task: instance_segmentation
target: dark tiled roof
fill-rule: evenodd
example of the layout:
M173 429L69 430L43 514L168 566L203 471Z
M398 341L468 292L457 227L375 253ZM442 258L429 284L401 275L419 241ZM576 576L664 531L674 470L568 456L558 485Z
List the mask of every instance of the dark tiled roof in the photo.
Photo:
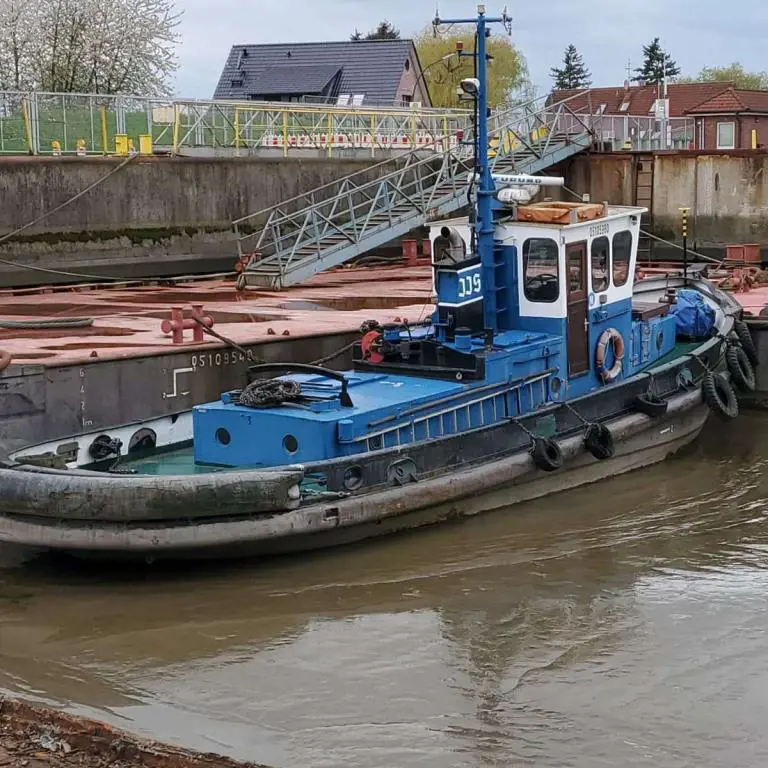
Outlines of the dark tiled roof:
M729 114L735 114L749 112L755 112L768 113L768 91L761 90L738 89L731 87L693 108L689 110L688 114L710 114L714 113Z
M254 79L249 81L249 87L253 93L262 94L321 94L330 82L340 71L339 67L334 65L326 66L293 65L270 67L255 75Z
M606 105L603 114L616 115L649 116L659 93L656 84L644 86L631 86L628 90L622 87L614 88L593 88L588 91L565 90L553 91L550 97L550 102L558 102L573 96L568 105L574 112L587 113L591 108L596 114L602 104ZM700 104L727 90L733 84L728 82L672 83L668 85L668 90L670 117L683 117ZM620 110L623 103L629 104L626 110Z
M393 104L399 100L398 88L408 59L418 61L412 41L408 40L369 41L252 45L240 45L232 47L214 95L214 99L248 99L251 95L262 96L257 87L266 69L292 69L296 72L303 67L326 71L342 69L342 78L336 92L342 94L365 94L364 104ZM292 93L296 93L296 81L291 81ZM313 77L310 81L315 85L317 79Z

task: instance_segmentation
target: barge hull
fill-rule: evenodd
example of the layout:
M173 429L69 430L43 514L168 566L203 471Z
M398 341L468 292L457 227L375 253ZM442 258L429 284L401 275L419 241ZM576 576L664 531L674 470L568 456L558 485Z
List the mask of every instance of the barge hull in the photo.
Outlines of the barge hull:
M710 414L698 389L672 398L666 417L654 420L639 413L623 417L609 424L616 440L616 455L601 463L585 452L580 436L563 441L562 448L566 463L564 469L553 474L534 469L529 454L520 454L453 475L328 504L318 504L264 520L242 520L185 526L114 526L50 524L8 516L0 516L0 539L16 545L61 551L78 556L102 559L191 559L266 556L333 547L417 527L470 516L593 483L662 461L696 439Z

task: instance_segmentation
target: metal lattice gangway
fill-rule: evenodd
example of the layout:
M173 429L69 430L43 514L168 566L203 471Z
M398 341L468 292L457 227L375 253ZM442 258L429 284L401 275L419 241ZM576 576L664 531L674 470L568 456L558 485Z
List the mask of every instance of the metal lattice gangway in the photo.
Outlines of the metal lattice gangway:
M241 278L241 286L278 289L303 282L310 277L382 246L431 221L450 215L467 205L473 163L471 141L452 146L432 146L428 152L414 151L363 170L264 210L239 219L233 223L241 259L250 258ZM594 135L590 127L568 107L568 100L550 106L540 99L499 112L493 116L490 127L493 172L539 173L592 145Z

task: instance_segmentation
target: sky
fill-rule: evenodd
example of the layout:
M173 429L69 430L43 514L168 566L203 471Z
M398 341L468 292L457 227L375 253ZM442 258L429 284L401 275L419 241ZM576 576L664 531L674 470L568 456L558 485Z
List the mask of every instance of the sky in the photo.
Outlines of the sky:
M642 45L657 36L687 76L695 76L702 67L722 65L739 60L747 70L768 70L768 55L764 40L768 39L768 4L759 0L746 0L733 6L721 0L643 0L642 4L609 0L551 0L545 2L509 2L508 7L513 20L512 40L527 59L532 81L544 93L551 88L550 68L559 64L567 44L574 43L592 72L594 86L620 86L627 76L627 61L638 67L642 60ZM365 33L385 17L400 29L402 37L411 36L427 26L435 14L435 0L321 0L177 0L177 6L183 13L180 32L179 67L173 88L179 98L211 98L231 45L249 43L346 40L356 27ZM476 0L439 0L440 17L473 16L477 6ZM497 14L503 7L504 0L486 2L488 15ZM500 24L495 33L503 34Z

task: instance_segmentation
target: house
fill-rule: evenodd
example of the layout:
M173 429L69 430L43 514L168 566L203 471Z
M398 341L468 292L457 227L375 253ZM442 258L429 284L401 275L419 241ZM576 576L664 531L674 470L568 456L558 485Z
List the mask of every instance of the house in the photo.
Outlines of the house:
M741 89L728 82L701 82L697 83L670 83L667 87L667 99L663 98L663 87L657 84L604 88L594 88L584 91L553 90L548 103L555 103L566 100L568 108L576 114L594 116L593 122L617 148L649 149L670 148L712 151L768 147L768 91ZM663 118L668 124L667 141L662 140L660 122Z
M417 102L431 107L429 95L415 46L410 39L312 43L293 43L254 45L235 45L231 50L214 95L214 99L283 102L303 102L361 106L393 106Z
M706 150L751 149L768 148L768 91L740 89L731 86L689 110L686 114L694 119L696 126L696 148Z

